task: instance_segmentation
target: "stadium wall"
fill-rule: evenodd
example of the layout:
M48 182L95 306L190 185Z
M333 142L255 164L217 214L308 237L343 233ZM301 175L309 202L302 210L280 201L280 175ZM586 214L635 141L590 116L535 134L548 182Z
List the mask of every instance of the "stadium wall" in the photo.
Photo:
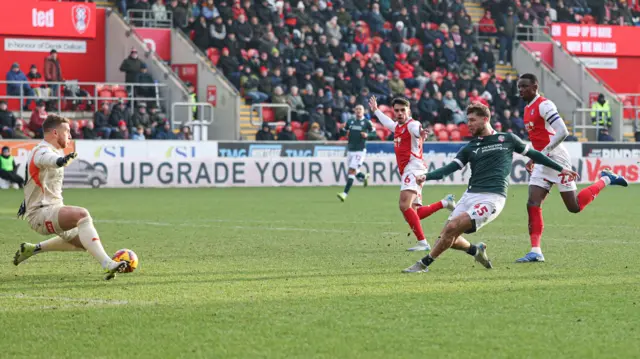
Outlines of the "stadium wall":
M65 169L65 187L124 188L159 187L232 187L329 186L344 185L347 175L345 143L286 142L278 143L163 141L113 141L75 141L74 146L80 157ZM589 183L596 180L600 171L605 167L612 167L615 172L626 176L630 182L640 183L640 143L566 143L573 158L573 167L581 176L580 183ZM371 174L370 184L375 185L401 185L392 144L387 142L370 142L367 147L368 153L363 169ZM425 164L430 171L447 163L465 143L426 143L425 148ZM12 148L20 172L24 171L28 149L38 141L9 141L0 141L1 146L7 145ZM529 178L525 165L528 159L515 154L510 181L514 185L527 183ZM466 184L471 173L467 167L444 179L430 184Z

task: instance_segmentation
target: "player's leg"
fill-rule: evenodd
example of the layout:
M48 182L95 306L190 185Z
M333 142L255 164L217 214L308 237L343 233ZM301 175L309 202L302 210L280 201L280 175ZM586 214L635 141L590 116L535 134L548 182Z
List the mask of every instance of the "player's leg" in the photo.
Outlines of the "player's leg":
M430 250L430 247L426 240L421 224L419 216L414 208L414 204L418 198L418 192L416 188L411 189L405 189L400 191L399 208L414 234L418 242L416 246L408 249L410 251L426 251Z
M80 244L98 261L105 270L106 274L105 279L108 280L113 278L117 272L123 272L128 265L126 262L114 262L111 258L105 251L103 247L99 236L93 224L92 218L87 210L81 207L69 206L65 206L59 209L57 224L63 231L68 231L77 227Z
M416 210L421 220L426 218L430 216L440 210L446 208L452 212L456 205L455 198L454 194L447 194L443 199L426 206L416 206Z
M61 236L56 236L36 244L25 242L20 244L20 249L15 253L13 261L14 265L18 265L34 255L46 252L57 251L84 251L84 247L73 241L69 241ZM77 234L74 238L78 239Z
M345 201L352 186L356 178L356 175L358 171L359 165L359 157L358 152L348 152L348 156L347 161L349 167L348 172L347 182L344 189L342 193L338 193L337 196L343 203Z
M628 186L626 179L613 173L609 169L601 172L600 177L597 181L577 193L577 188L574 181L564 184L559 184L558 187L561 193L562 198L568 211L572 213L578 213L584 210L584 208L592 202L604 188L610 185Z
M358 153L356 173L356 179L360 182L362 182L364 187L368 187L368 181L370 176L369 173L366 173L361 171L362 165L364 162L366 151L362 151Z
M546 167L536 164L533 169L529 184L529 194L527 202L528 222L528 226L530 239L531 249L525 256L515 261L520 263L533 262L544 262L544 257L542 253L540 245L542 233L544 228L544 224L541 207L549 192L553 184L548 180L551 176L545 174Z

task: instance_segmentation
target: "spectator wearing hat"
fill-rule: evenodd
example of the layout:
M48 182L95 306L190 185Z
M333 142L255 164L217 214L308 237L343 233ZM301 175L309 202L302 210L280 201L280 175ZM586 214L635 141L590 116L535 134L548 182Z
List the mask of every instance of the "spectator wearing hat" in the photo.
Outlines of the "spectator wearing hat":
M290 123L287 123L282 130L278 134L278 141L296 141L297 139L295 135L292 131L292 127Z
M16 119L12 112L8 110L8 107L6 101L0 99L0 137L5 138L13 138L13 134L16 123Z
M312 123L308 132L307 135L308 140L313 141L326 141L327 139L324 134L324 133L321 129L319 124L317 123Z
M252 100L253 103L262 103L266 101L269 97L268 95L259 91L258 88L260 80L252 71L250 66L247 66L244 68L244 72L240 79L240 83L241 87L244 91L244 96Z
M315 112L311 115L310 120L311 124L316 123L320 126L320 128L324 133L325 127L325 121L324 110L325 106L322 104L318 104L315 108Z
M20 81L24 83L11 83L7 84L7 94L10 96L20 96L31 97L35 95L33 90L28 83L28 79L25 74L21 71L18 62L12 64L11 68L6 76L6 81ZM29 105L34 100L31 98L27 98L23 108L24 110L28 110Z
M125 140L130 138L129 134L129 130L125 121L121 120L118 125L118 128L113 133L113 138L121 140Z
M129 57L123 60L120 66L119 70L125 73L125 81L127 84L131 84L135 83L137 79L143 64L143 62L138 58L138 54L137 49L133 48L130 53Z
M129 127L133 129L138 126L142 126L145 128L151 128L150 116L147 112L147 107L145 102L139 102L136 112L133 115L131 119L131 123ZM121 122L119 122L118 125L119 129L121 126ZM125 124L127 124L126 122L125 120Z
M54 49L52 49L49 56L45 58L44 65L45 80L48 82L60 82L64 81L64 77L63 77L57 51ZM52 92L52 96L56 97L60 96L58 84L50 84L49 86Z
M33 138L43 138L43 132L42 125L48 115L46 110L46 106L45 101L39 100L31 115L30 120L28 125L28 129L31 133Z
M131 114L130 110L126 107L123 99L119 99L117 103L111 109L111 113L109 117L109 125L112 129L116 129L118 127L118 123L123 120L131 127Z
M261 129L257 131L256 136L256 141L274 141L275 139L270 126L267 122L263 122L262 127Z
M109 118L111 114L110 111L110 106L108 102L103 102L100 111L94 112L94 124L97 132L102 134L102 139L111 139L111 133L118 127L114 126L112 127L109 122Z

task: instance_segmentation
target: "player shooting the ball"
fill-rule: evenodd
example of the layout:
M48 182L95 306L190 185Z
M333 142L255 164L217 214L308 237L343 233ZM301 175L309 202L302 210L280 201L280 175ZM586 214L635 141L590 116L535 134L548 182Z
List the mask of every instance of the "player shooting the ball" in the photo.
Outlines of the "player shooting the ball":
M68 166L78 155L74 152L64 156L64 150L69 144L71 138L70 131L70 120L51 113L43 123L44 140L35 147L28 155L28 165L25 172L24 200L18 212L19 217L25 217L32 229L38 233L44 235L55 234L55 237L36 244L22 243L14 258L13 263L17 265L36 254L51 251L82 251L86 250L99 262L106 272L104 279L109 280L114 278L117 272L125 272L129 265L127 261L116 262L109 257L102 246L99 235L94 227L92 218L85 208L63 205L62 189L64 174L64 167Z
M474 256L475 260L488 269L493 268L486 252L486 245L481 242L476 245L471 244L460 235L464 233L473 233L499 216L505 204L514 151L528 157L536 163L552 168L568 178L577 178L578 174L570 169L565 168L545 155L531 148L518 137L510 133L495 132L490 124L490 109L479 103L473 103L467 107L468 126L474 138L459 151L453 162L419 177L417 180L420 184L426 180L439 180L463 168L469 163L472 172L467 189L448 219L434 247L429 254L402 272L427 272L430 265L449 248L460 250Z

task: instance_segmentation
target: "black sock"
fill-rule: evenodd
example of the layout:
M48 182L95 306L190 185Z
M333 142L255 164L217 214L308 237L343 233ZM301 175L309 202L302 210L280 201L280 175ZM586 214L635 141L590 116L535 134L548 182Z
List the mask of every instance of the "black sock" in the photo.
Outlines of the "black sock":
M347 181L347 183L344 189L344 193L348 193L350 189L351 188L354 181L353 177L349 177Z
M425 257L421 259L421 261L424 265L428 267L435 259L432 258L430 254Z
M466 252L467 253L470 255L475 256L477 252L477 246L472 244L471 244L469 248Z
M360 172L356 174L356 178L360 181L363 181L365 178L365 174L361 172Z

